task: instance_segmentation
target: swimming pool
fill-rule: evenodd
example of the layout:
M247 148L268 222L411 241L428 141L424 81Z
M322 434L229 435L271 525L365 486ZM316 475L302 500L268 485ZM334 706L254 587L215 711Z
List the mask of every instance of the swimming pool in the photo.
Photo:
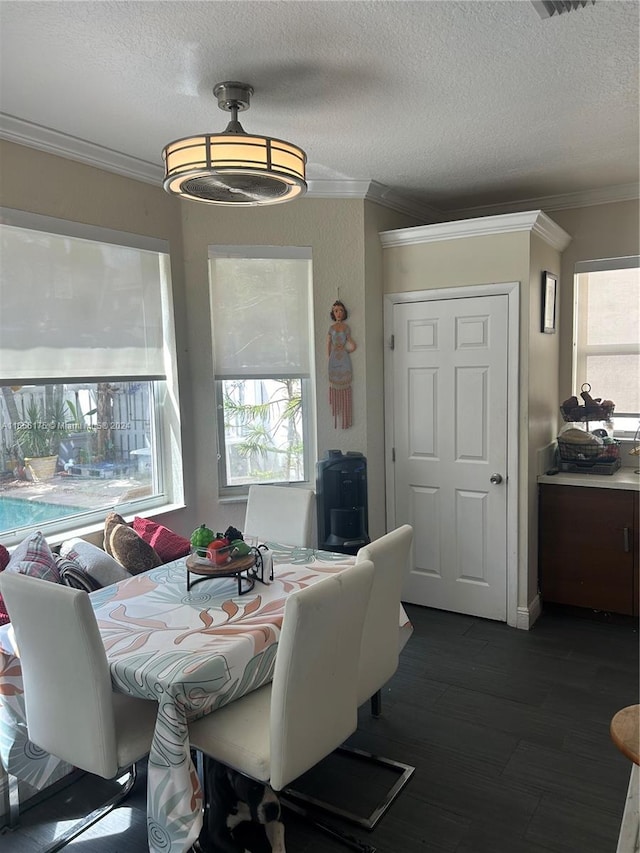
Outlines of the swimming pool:
M87 510L87 508L57 504L0 496L0 533L23 527L30 527L40 523L70 516Z

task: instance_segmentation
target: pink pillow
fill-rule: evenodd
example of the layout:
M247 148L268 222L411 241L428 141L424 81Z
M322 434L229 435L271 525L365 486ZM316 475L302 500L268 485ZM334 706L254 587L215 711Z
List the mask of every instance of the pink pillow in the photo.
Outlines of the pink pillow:
M146 542L153 547L164 564L185 556L189 554L191 546L188 539L149 519L135 516L132 523L133 530Z

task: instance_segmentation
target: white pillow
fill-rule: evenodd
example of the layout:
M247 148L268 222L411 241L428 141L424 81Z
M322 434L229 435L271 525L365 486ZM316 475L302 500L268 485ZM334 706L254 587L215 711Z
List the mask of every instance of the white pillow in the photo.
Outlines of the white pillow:
M60 550L61 555L78 563L83 570L103 587L112 584L124 579L132 577L131 573L125 569L112 557L100 548L80 538L73 538L62 543Z

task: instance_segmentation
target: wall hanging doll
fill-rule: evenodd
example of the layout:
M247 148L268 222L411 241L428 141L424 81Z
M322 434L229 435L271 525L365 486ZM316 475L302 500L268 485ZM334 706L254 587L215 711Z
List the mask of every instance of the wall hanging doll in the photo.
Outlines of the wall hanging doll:
M337 428L339 417L341 422L341 428L346 429L352 426L352 395L351 391L352 371L350 354L356 349L356 345L352 340L349 327L345 322L349 313L342 301L336 300L332 306L330 317L335 322L330 326L327 338L328 367L329 379L329 399L332 413L334 417L334 427Z

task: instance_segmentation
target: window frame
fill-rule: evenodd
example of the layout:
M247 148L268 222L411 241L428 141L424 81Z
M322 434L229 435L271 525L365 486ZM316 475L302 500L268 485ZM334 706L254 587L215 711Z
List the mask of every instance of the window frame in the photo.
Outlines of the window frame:
M229 498L247 496L250 484L233 484L228 482L228 475L226 463L227 453L227 446L225 430L223 381L243 381L247 377L236 377L228 376L223 379L214 378L216 412L221 414L217 419L217 458L220 496ZM301 427L303 439L303 450L302 454L303 468L303 479L294 481L276 480L252 481L273 484L285 484L293 486L307 487L311 484L312 456L310 445L311 441L305 439L311 435L311 418L309 412L312 406L311 401L313 394L313 386L311 377L292 376L287 378L299 379L301 383L302 415L301 420ZM278 380L282 377L259 377Z
M184 487L177 368L177 356L169 246L166 240L109 229L9 208L0 208L0 224L53 234L152 252L165 257L164 271L161 275L163 324L167 333L164 343L165 355L165 376L119 376L65 377L49 376L20 381L25 385L44 386L54 383L72 385L84 382L88 384L104 381L117 382L148 382L150 387L149 408L150 440L155 449L154 470L152 482L154 494L102 507L62 518L38 523L43 533L53 541L61 541L65 538L89 533L103 526L106 514L113 510L123 513L151 514L150 510L165 511L184 505ZM10 547L21 541L30 525L1 532L2 542ZM0 384L8 385L12 377L0 375Z
M213 392L216 417L216 445L218 480L218 495L221 500L246 500L250 484L261 482L278 483L307 488L311 485L316 457L316 394L313 310L313 265L311 249L307 247L283 246L269 246L209 245L208 250L209 280L209 293L212 336L216 334L212 306L211 264L217 259L231 257L241 259L280 259L285 260L298 259L308 261L310 278L308 298L309 318L309 375L289 374L286 378L295 378L301 380L302 414L301 426L303 441L303 461L304 477L301 481L267 480L238 485L230 484L226 463L227 449L225 430L223 381L242 381L250 378L279 380L285 378L275 374L264 374L252 377L225 372L224 376L217 376L215 350L213 354Z
M628 269L640 269L640 256L626 256L577 262L574 268L572 359L572 383L573 393L579 395L582 385L581 377L586 376L586 360L589 355L633 355L640 354L640 341L635 344L602 344L580 345L586 337L587 312L580 310L580 291L585 287L581 277L596 272L605 272ZM629 429L614 427L614 437L631 440L637 432L640 420L640 412L626 412L615 410L613 420L624 418L629 420Z

